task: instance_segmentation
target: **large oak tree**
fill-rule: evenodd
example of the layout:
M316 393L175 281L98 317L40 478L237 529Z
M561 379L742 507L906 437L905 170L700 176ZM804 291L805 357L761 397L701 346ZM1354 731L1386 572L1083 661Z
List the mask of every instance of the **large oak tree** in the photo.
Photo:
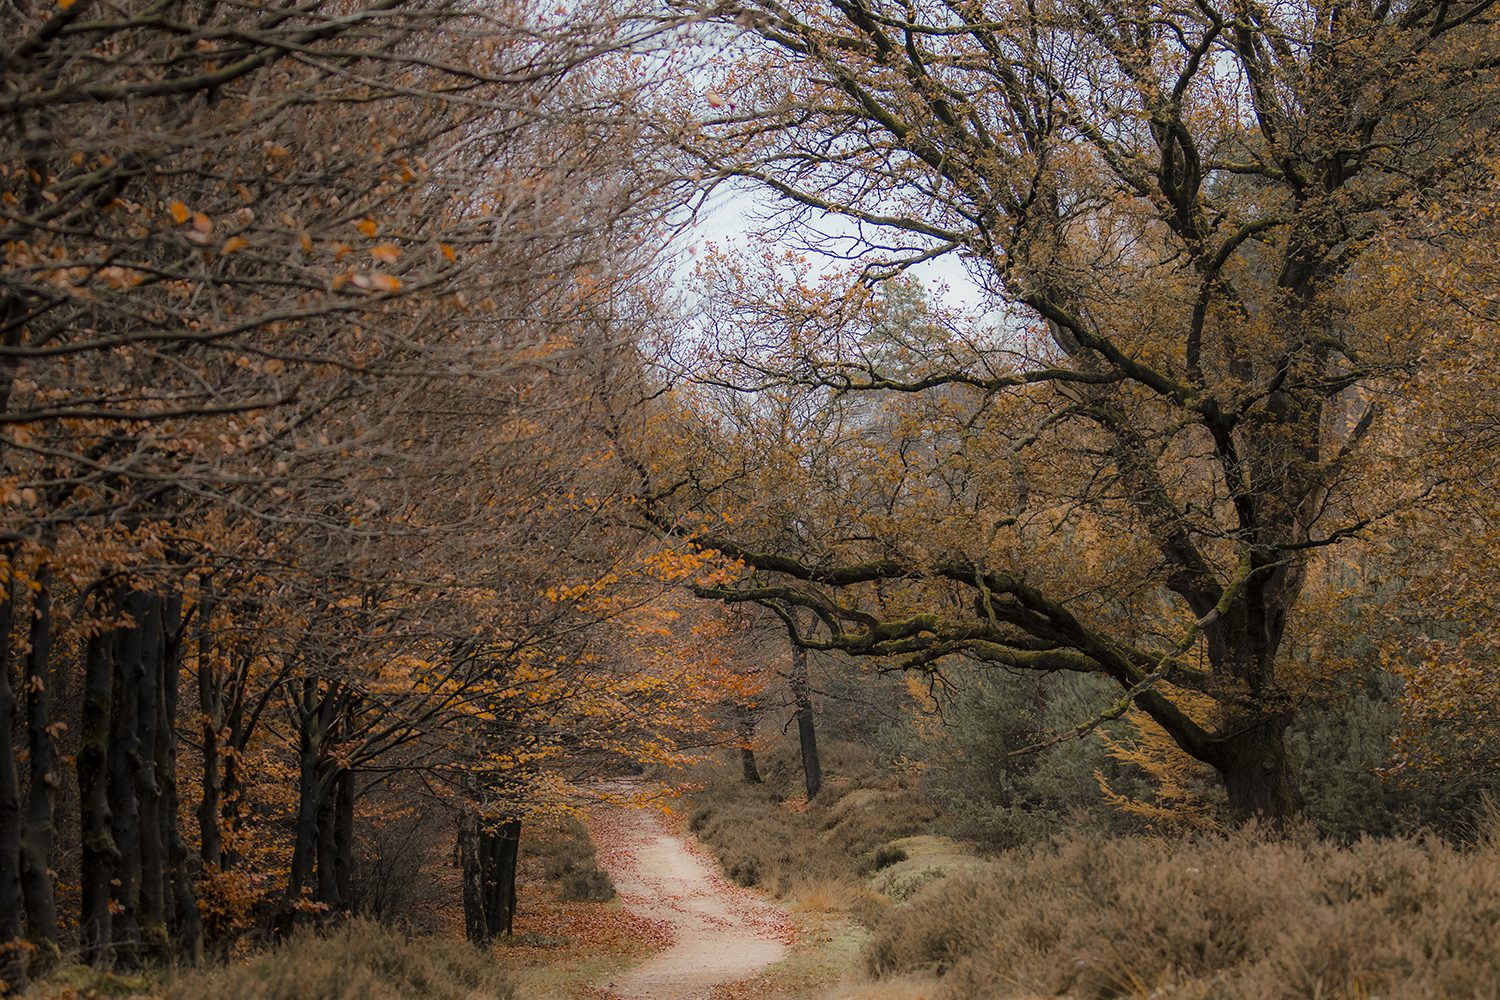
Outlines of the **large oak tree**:
M808 242L861 259L869 281L941 254L956 254L1003 309L1002 329L913 354L867 349L870 322L828 320L828 297L808 294L795 309L772 303L776 322L725 322L745 332L701 377L748 392L786 386L963 399L1008 445L974 453L971 472L1042 462L1058 473L1048 497L1016 484L970 501L971 531L941 544L914 531L904 542L845 532L814 547L709 522L699 541L744 561L752 572L721 596L812 608L823 627L808 644L866 654L904 654L916 666L958 653L1014 668L1106 674L1187 753L1219 770L1234 814L1279 819L1298 810L1301 796L1283 738L1296 706L1281 666L1314 554L1367 529L1403 497L1365 495L1351 485L1387 393L1400 391L1424 341L1439 331L1404 294L1399 267L1411 248L1456 253L1411 222L1448 191L1493 181L1477 163L1496 143L1500 40L1491 0L1452 3L1067 0L1063 2L745 0L717 8L734 36L702 126L686 145L710 178L754 183L779 199ZM1077 568L1062 577L1034 561L1040 521L1078 526L1088 517L1137 551L1135 576L1158 589L1166 625L1141 631L1124 600L1097 600L1087 543L1060 554ZM721 513L727 487L743 476L675 479L700 512ZM867 448L843 482L878 468ZM1185 707L1207 693L1212 712Z

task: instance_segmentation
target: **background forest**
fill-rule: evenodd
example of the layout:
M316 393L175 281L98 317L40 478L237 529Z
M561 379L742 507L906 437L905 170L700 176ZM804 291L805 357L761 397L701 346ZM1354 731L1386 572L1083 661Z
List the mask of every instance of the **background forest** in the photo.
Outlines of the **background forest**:
M1493 0L1258 3L1254 0L733 0L723 3L494 0L0 0L0 992L48 988L79 966L184 995L302 996L328 955L407 956L394 995L510 996L508 974L443 936L490 948L514 931L532 890L602 907L614 893L580 817L593 805L673 803L733 879L858 929L863 996L912 976L921 995L1491 996L1500 977L1494 815L1500 695L1500 8ZM696 234L727 210L753 237L713 246ZM811 996L837 979L827 970L761 995ZM379 996L330 965L329 983ZM940 259L963 289L928 280Z

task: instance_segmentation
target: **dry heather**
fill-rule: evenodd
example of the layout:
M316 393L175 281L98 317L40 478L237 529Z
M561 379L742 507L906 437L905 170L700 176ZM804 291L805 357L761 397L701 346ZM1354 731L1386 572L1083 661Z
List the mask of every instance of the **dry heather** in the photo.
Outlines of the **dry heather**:
M409 937L364 920L356 920L329 934L305 934L244 964L185 977L174 984L167 995L173 1000L199 1000L208 996L240 1000L408 1000L511 1000L515 996L508 977L498 968L494 956L473 948L461 940Z
M799 895L813 887L859 879L878 867L877 854L889 841L926 830L937 812L907 778L878 773L865 750L837 741L827 741L824 759L826 778L823 791L809 804L802 795L796 759L784 746L767 755L766 784L748 785L736 781L723 769L706 769L701 775L707 787L691 797L690 830L714 852L728 876L741 885L761 888L779 897Z
M1013 853L976 872L956 874L932 885L886 916L865 954L869 970L881 978L933 972L941 976L941 999L1060 996L1076 998L1142 997L1203 1000L1500 998L1500 845L1492 840L1466 852L1435 841L1366 841L1344 848L1310 840L1273 842L1244 834L1225 841L1170 842L1154 839L1068 840L1051 847Z

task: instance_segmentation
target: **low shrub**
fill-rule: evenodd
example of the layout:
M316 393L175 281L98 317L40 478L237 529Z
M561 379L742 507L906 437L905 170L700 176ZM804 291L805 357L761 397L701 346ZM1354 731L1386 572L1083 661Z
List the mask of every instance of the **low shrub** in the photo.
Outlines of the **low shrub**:
M688 827L714 852L727 875L739 885L764 888L781 898L815 882L855 879L876 870L879 850L892 840L924 830L933 820L936 811L908 778L879 771L868 749L830 740L823 755L827 777L822 792L810 803L801 794L801 770L794 741L772 748L766 755L763 784L754 785L734 780L730 769L704 775L706 788L692 796Z
M1231 838L1172 842L1148 837L1068 839L1051 846L1020 850L928 886L881 921L865 955L869 970L878 976L940 974L944 999L1064 994L1082 1000L1135 996L1200 1000L1273 1000L1305 997L1362 998L1494 997L1500 976L1500 846L1487 843L1467 852L1435 840L1362 841L1346 848L1307 837L1276 842L1241 833Z
M537 826L529 836L523 835L522 844L521 870L534 876L539 873L542 878L557 883L560 898L572 902L606 902L615 898L615 888L609 876L597 863L596 848L588 827L576 817L569 816Z
M245 963L185 976L170 987L167 995L174 1000L199 1000L204 997L223 997L238 1000L407 1000L413 996L431 1000L513 1000L515 994L506 974L498 968L493 955L480 951L457 939L411 938L366 920L354 920L331 932L301 934L275 950L257 956Z
M616 893L615 888L608 874L601 869L594 867L570 871L562 877L560 894L563 901L576 902L607 902L615 898Z

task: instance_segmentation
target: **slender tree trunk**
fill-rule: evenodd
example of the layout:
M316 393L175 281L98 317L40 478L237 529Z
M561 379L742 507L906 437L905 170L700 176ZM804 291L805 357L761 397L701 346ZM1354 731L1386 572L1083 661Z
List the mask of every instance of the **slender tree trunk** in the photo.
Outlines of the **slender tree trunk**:
M339 911L335 856L336 794L323 795L318 811L318 826L316 840L316 900L327 908L324 916L331 916Z
M133 969L140 965L141 926L140 921L142 860L140 807L137 795L136 773L145 757L141 743L138 693L145 680L144 622L149 611L146 594L131 589L121 602L132 623L116 633L116 669L110 719L108 786L115 844L119 852L112 888L112 939L114 963L120 968Z
M141 863L139 917L143 960L154 964L164 962L167 956L169 937L166 921L167 895L165 886L166 842L162 812L163 791L157 767L163 741L161 686L164 656L160 597L148 594L144 598L144 618L136 623L141 632L142 663L135 692L140 751L133 763L136 797L139 813Z
M303 890L312 884L318 845L318 821L322 810L318 787L316 751L305 746L299 757L299 796L294 828L293 852L282 911L278 918L277 935L284 938L296 924L303 922Z
M87 639L80 739L77 764L80 792L81 848L81 942L85 960L94 964L106 960L111 948L110 885L119 854L112 832L113 825L108 796L108 762L112 715L112 695L114 679L113 634L105 633Z
M489 941L484 902L484 874L480 849L481 836L479 819L467 813L460 818L458 834L458 847L462 871L463 903L466 937L471 944L480 947L487 945Z
M322 901L321 887L313 882L320 867L320 832L332 776L323 758L331 721L333 692L319 692L316 678L304 678L297 702L299 725L299 754L298 807L294 828L293 853L285 896L276 924L277 936L286 936L295 924L304 922L303 894L304 888L313 888L317 900Z
M790 677L790 685L796 710L796 718L808 800L816 796L822 785L822 770L815 729L813 708L810 698L806 649L794 643L792 649L792 665Z
M27 658L26 695L30 785L28 805L21 843L21 886L26 910L29 939L39 948L42 965L48 965L58 958L58 920L53 879L50 869L54 834L55 791L60 783L60 769L52 728L50 698L53 673L51 669L52 625L49 572L45 565L38 574L40 589L36 591L30 631L31 650Z
M11 632L13 621L13 583L8 581L0 591L0 995L19 994L27 986L26 955L30 947L24 938L21 920L20 847L22 824L21 792L13 739L17 719L16 714L17 704L11 684Z
M202 955L202 923L193 884L193 874L189 868L189 852L182 836L176 736L181 674L181 651L183 638L182 601L180 594L175 594L163 605L164 649L161 691L162 729L166 736L157 762L163 786L162 812L167 841L167 884L169 893L175 950L179 957L196 963Z
M221 789L222 785L219 740L220 728L223 724L221 694L216 671L213 666L210 620L215 607L212 598L206 594L199 612L197 658L199 706L202 720L200 733L202 748L202 795L196 812L200 836L200 860L205 869L219 869L222 865Z
M354 770L345 768L340 773L336 789L336 801L334 831L334 853L335 885L337 893L336 911L347 914L351 912L353 904L352 880L353 876L354 818L356 791Z
M502 933L508 936L513 933L513 923L516 907L516 873L518 861L521 826L520 820L514 819L503 824L491 838L494 855L493 893L489 910L491 936L497 936Z

